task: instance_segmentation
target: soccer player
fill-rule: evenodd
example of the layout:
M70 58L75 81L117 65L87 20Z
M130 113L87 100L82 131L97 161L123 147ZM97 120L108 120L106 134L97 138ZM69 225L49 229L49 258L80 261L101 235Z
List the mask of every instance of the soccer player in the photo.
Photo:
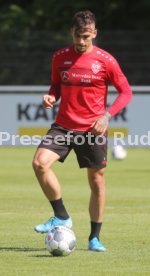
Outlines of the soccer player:
M45 195L49 201L55 215L47 221L34 227L35 232L46 233L57 225L61 225L72 228L72 220L66 209L62 199L61 188L58 179L50 167L58 160L62 163L73 148L75 152L80 169L81 168L87 168L88 180L91 192L89 203L89 208L90 224L91 230L89 235L88 248L93 251L103 252L106 250L100 239L100 232L103 220L103 216L105 204L105 178L104 173L107 161L107 131L110 118L116 114L128 104L132 97L132 93L127 80L115 58L107 52L95 46L93 42L97 35L95 15L90 11L80 11L75 14L72 20L71 31L73 41L73 45L66 47L55 52L52 61L52 67L51 86L48 95L44 95L43 100L43 106L46 108L52 108L54 103L60 99L60 103L58 113L55 122L50 129L36 151L33 162L33 167L37 178ZM109 82L117 89L118 94L112 105L106 111L107 91Z

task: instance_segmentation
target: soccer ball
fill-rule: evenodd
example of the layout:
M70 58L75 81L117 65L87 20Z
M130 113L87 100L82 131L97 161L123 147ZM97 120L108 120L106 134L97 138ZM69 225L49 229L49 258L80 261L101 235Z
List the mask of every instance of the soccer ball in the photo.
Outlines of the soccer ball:
M111 152L112 158L118 160L122 160L126 158L127 156L127 152L123 146L119 145L113 147Z
M56 226L55 228L47 233L45 239L45 244L48 251L54 256L66 256L68 255L75 249L76 245L76 238L74 232L70 229L66 227L62 226Z

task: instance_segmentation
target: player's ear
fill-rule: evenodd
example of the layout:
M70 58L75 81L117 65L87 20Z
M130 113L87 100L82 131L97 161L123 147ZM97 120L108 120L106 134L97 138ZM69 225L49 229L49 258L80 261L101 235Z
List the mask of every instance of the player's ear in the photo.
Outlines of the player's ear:
M93 33L93 38L96 38L97 34L97 29L95 29Z

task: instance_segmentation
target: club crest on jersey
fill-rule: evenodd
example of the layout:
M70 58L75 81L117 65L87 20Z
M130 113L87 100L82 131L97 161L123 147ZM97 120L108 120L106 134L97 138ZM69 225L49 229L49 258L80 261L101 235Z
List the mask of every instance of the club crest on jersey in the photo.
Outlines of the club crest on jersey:
M96 61L92 64L91 68L94 74L96 74L101 70L101 66L103 66L97 61Z

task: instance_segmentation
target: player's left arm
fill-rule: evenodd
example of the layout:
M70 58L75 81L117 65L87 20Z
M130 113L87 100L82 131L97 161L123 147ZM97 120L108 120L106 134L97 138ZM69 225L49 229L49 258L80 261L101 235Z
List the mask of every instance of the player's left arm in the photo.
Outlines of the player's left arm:
M102 117L98 118L96 122L93 124L91 132L95 135L100 135L98 134L104 135L108 128L110 118L118 113L131 101L132 97L132 92L127 79L123 73L117 61L113 58L109 59L111 60L108 59L107 68L107 78L114 86L117 90L119 94L115 100L112 104L106 111L106 112Z
M91 133L95 135L95 136L100 135L102 135L103 136L107 130L109 123L110 118L111 120L111 115L107 110L106 113L101 117L96 120L96 122L94 122L92 126Z
M107 110L107 111L111 116L111 117L115 115L121 111L124 107L128 105L132 98L132 92L130 86L126 77L122 71L117 61L113 58L113 60L108 62L108 66L107 73L108 79L113 85L117 90L119 94L116 98L114 102L112 104Z

